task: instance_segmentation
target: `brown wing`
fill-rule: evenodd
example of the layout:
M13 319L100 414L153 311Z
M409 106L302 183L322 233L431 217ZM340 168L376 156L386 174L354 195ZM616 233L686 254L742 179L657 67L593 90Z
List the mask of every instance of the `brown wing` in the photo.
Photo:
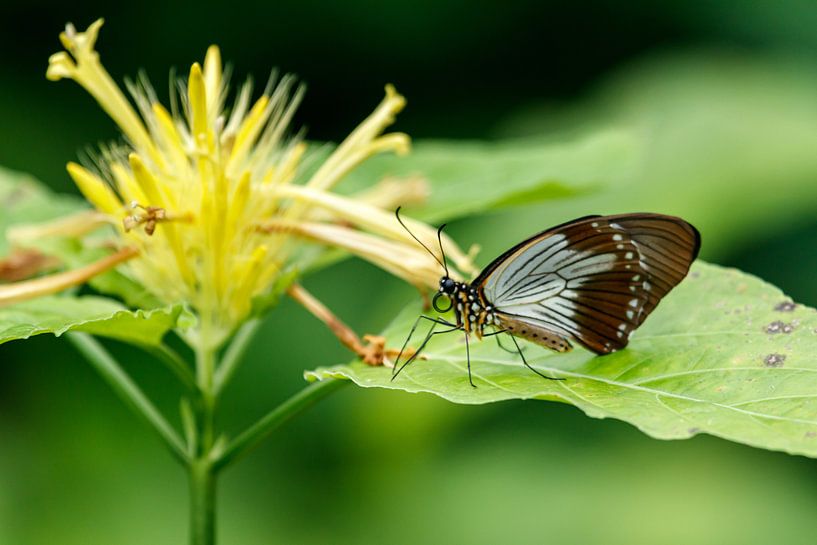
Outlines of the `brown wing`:
M638 213L607 216L590 216L552 228L521 243L493 261L472 284L482 289L485 299L493 305L501 321L525 324L562 337L572 337L596 353L608 353L626 346L630 335L646 318L665 295L685 277L699 250L700 236L695 228L680 218L655 214Z

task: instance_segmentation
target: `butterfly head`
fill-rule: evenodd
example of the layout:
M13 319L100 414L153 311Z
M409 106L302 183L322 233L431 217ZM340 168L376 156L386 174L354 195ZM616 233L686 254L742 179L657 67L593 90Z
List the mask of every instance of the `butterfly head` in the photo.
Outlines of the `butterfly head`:
M439 292L446 295L450 297L455 294L457 284L454 280L447 276L445 276L440 279L440 285Z
M452 279L448 276L445 276L440 279L440 286L439 290L435 295L432 302L434 309L442 313L449 311L453 305L453 301L459 288L457 282ZM440 303L441 299L445 299L449 302L447 306L442 306Z

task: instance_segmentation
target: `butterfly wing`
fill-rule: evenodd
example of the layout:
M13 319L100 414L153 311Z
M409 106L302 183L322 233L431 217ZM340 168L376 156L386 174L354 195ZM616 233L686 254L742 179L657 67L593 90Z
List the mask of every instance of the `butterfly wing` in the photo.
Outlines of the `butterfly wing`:
M646 318L665 295L685 277L700 247L700 236L695 228L680 218L656 214L639 213L608 216L589 216L552 228L521 243L492 262L472 284L481 288L485 299L494 307L501 323L516 335L526 326L539 336L547 332L563 337L571 337L597 353L610 353L627 345L630 335ZM530 330L521 335L535 341Z

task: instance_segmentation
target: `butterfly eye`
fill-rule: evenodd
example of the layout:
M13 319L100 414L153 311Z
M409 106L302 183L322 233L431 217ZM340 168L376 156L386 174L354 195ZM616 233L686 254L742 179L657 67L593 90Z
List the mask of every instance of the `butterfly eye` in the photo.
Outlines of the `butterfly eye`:
M440 313L445 313L449 311L453 306L453 302L446 294L441 292L436 294L432 300L432 304L435 310ZM440 306L440 301L443 297L449 304L445 307Z
M440 281L441 291L446 294L451 294L454 292L455 284L454 280L448 277L445 277Z

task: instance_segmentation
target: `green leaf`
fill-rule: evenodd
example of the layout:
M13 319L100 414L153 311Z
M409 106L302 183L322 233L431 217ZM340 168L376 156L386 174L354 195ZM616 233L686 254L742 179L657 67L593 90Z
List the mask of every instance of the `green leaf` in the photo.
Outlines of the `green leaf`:
M435 222L466 216L492 209L587 193L620 179L629 177L637 166L641 151L641 141L628 131L614 130L601 132L566 143L545 143L535 139L514 139L495 142L451 141L417 141L408 156L381 155L367 161L353 172L343 186L344 190L365 188L388 176L406 177L416 175L428 180L431 191L427 202L411 211L416 217Z
M192 324L193 316L180 305L176 305L147 311L142 310L132 311L111 299L93 296L47 296L0 308L0 344L17 339L25 339L34 335L52 333L57 336L69 331L78 331L143 345L158 345L168 331L177 327L186 327Z
M79 211L87 207L82 200L72 196L55 194L42 184L29 175L13 171L0 167L0 256L6 255L10 250L6 235L6 229L14 224L41 222Z
M631 423L649 435L662 439L681 439L705 433L758 447L817 457L817 311L790 302L780 290L748 274L698 262L687 279L665 298L623 351L601 357L579 348L568 354L553 353L529 343L525 352L529 362L543 373L567 379L562 381L543 380L523 366L516 355L500 350L491 339L472 343L471 362L476 388L469 386L462 334L440 335L427 345L426 358L409 365L393 383L390 369L367 366L359 362L316 370L305 374L311 380L330 377L350 379L361 386L431 393L457 403L483 403L511 399L542 399L571 403L595 418L616 418ZM400 346L420 308L409 308L388 329L386 335L392 345Z

